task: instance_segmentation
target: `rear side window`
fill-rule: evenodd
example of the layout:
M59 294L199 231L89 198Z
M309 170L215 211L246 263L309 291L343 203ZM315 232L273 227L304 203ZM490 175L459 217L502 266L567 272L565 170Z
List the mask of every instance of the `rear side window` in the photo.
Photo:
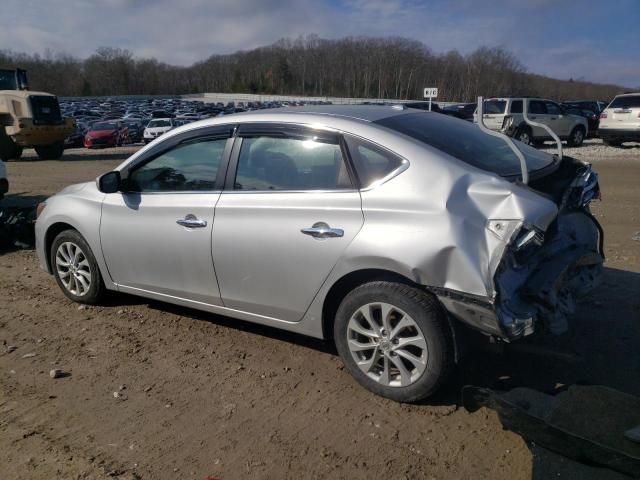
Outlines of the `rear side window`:
M255 191L276 190L328 190L353 188L343 156L341 148L337 142L321 140L314 138L288 138L269 136L243 137L234 189Z
M372 185L376 182L388 176L403 164L403 160L394 154L369 142L353 137L347 136L346 139L349 151L351 157L362 188L368 187Z
M523 111L523 105L522 100L513 100L511 104L511 113L522 113Z
M640 95L630 95L628 96L620 96L615 98L611 103L608 108L640 108Z
M506 106L506 101L500 100L486 100L483 105L483 114L504 114Z
M560 108L556 103L550 102L546 102L545 105L546 105L547 113L553 115L559 115L562 113Z

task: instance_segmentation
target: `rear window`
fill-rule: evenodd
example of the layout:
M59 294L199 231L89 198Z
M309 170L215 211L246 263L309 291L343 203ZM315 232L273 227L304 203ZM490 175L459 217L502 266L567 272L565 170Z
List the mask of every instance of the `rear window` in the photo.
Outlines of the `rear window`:
M117 127L115 123L103 122L105 123L97 123L92 126L92 130L96 131L105 130L113 130L117 129Z
M629 96L620 96L615 98L611 103L608 108L640 108L640 95L631 95Z
M463 122L447 116L425 112L393 116L380 120L375 123L413 138L475 167L505 176L520 175L520 161L504 140L485 133L477 126L468 122ZM553 156L517 142L515 143L525 156L529 171L539 170L553 163Z
M506 106L506 101L500 100L488 100L483 103L483 112L486 114L504 114Z
M149 122L148 126L149 128L162 127L167 127L171 126L171 124L169 120L153 120Z

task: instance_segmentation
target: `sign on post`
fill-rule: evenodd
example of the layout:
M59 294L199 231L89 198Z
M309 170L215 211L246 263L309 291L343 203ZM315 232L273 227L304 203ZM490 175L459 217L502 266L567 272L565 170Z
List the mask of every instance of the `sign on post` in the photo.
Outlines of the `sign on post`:
M424 88L424 98L428 98L429 100L429 111L431 111L432 103L432 98L437 98L438 94L438 88L434 87L430 87L432 88Z

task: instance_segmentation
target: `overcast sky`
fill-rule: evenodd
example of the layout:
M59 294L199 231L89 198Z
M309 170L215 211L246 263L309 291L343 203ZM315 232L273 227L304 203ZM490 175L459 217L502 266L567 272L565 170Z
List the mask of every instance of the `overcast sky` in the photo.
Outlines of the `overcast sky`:
M480 46L503 46L516 54L529 71L566 79L570 78L615 83L631 87L640 86L640 0L297 0L1 0L0 33L0 49L31 53L51 50L85 58L102 45L129 49L138 57L152 56L172 64L187 65L216 53L228 53L270 44L282 37L293 37L314 33L326 39L353 35L384 36L403 36L420 40L437 52L453 49L466 53Z

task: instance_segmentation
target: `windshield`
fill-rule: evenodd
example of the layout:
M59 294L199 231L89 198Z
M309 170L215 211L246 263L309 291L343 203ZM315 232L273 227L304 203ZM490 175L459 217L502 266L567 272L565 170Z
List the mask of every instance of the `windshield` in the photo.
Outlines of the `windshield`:
M149 128L162 127L170 127L171 125L170 121L168 120L153 120L149 122L148 126Z
M521 171L520 162L518 158L504 140L485 133L477 126L468 122L438 114L424 112L393 116L374 122L380 125L409 136L475 167L505 176L519 175ZM535 171L543 168L553 163L553 157L519 142L514 142L525 156L529 171Z
M0 90L17 90L18 88L16 81L16 76L15 71L11 70L0 70Z
M107 122L100 122L102 123L97 123L92 126L91 130L95 131L106 130L116 130L117 128L116 124L115 123Z
M506 101L500 100L488 100L483 103L483 114L504 114L506 106Z
M617 97L613 100L609 106L609 108L640 108L640 95L630 95L628 96L621 96Z

